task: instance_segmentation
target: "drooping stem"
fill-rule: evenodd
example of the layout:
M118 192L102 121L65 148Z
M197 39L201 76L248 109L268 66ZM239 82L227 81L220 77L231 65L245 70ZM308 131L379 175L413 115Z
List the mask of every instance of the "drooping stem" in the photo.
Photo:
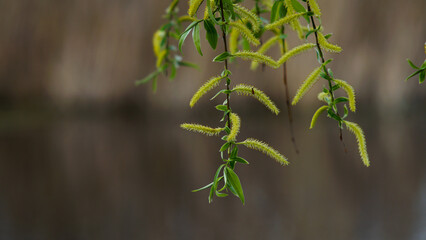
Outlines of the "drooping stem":
M327 79L329 87L329 91L331 96L331 100L333 103L335 99L334 95L334 91L332 85L332 83L330 79L333 79L332 75L331 77L325 65L324 64L325 62L324 55L320 46L318 38L318 34L317 31L314 32L316 44L319 56L323 65L323 70L325 75L326 74L328 78L329 79ZM343 134L342 129L339 125L339 137L344 147L345 152L347 152L347 150L343 140ZM313 15L310 16L310 17L314 31L316 28L316 26L315 21ZM311 7L309 3L309 1L307 1L307 7L309 12L311 11ZM338 111L336 111L337 116L340 118Z
M226 35L226 28L225 24L226 22L224 13L223 0L220 0L220 4L221 16L222 21L224 25L221 26L223 42L224 44L224 51L228 53L228 49ZM227 109L228 107L227 121L226 125L230 128L230 92L229 94L230 86L230 80L227 76L226 81L226 87L228 91L226 95ZM224 64L225 69L227 72L228 68L228 61L229 60L225 59Z
M284 62L283 67L283 80L285 88L286 100L287 110L289 122L291 138L291 140L295 149L296 153L299 154L299 151L297 146L294 132L293 119L292 111L290 102L290 98L288 89L287 72L287 64L288 63ZM286 54L286 41L283 37L282 42L282 54ZM285 34L285 30L283 26L281 29L281 34Z

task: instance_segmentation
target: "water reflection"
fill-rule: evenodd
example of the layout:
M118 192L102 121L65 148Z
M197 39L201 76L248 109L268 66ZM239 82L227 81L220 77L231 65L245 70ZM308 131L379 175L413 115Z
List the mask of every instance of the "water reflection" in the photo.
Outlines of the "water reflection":
M367 119L359 119L368 134L372 168L362 168L353 138L346 131L346 143L350 152L345 154L337 137L336 127L324 119L321 123L323 127L308 131L302 123L309 123L309 116L296 112L298 120L296 132L302 154L296 155L289 140L285 115L276 118L244 110L244 106L237 106L242 109L241 116L247 120L243 125L242 138L252 136L267 140L293 160L289 167L284 167L256 152L242 149L241 154L252 163L238 168L248 203L243 207L236 198L217 199L211 204L207 204L207 192L193 194L190 190L209 182L219 162L219 140L181 131L177 125L194 117L174 113L174 118L167 117L171 112L164 112L148 115L107 113L79 114L41 113L3 114L3 125L10 115L16 116L7 127L2 128L0 136L0 185L0 239L306 239L422 239L424 235L426 178L425 172L424 128L419 120L406 125L390 121L390 126L381 126L380 117L373 114ZM216 118L213 112L201 117L201 121ZM24 119L42 119L29 126Z

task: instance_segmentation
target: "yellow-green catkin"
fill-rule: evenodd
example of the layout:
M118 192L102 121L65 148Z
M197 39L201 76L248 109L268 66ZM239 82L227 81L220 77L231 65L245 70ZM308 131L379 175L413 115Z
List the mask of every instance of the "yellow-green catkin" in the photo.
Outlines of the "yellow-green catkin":
M255 46L257 46L261 43L260 42L254 35L251 31L250 29L249 29L243 24L239 22L230 22L229 25L230 26L235 28L238 29L242 36L246 38L248 42L249 42Z
M227 138L227 141L235 141L238 134L240 130L241 122L241 121L238 115L234 113L230 113L230 116L229 116L231 124L231 130Z
M272 23L266 25L265 28L267 30L275 29L276 28L280 27L284 24L288 23L306 14L307 13L293 13L295 14L288 15Z
M231 54L233 54L237 52L238 50L238 41L240 34L237 28L232 28L232 29L229 35L229 46Z
M286 157L281 154L276 150L271 147L265 143L261 141L251 138L249 138L244 141L240 143L249 148L260 151L272 158L276 160L278 162L283 165L288 165L289 163Z
M312 10L315 15L315 16L320 17L321 15L321 11L317 2L315 1L317 0L308 0L309 4L310 5Z
M292 105L295 105L310 89L317 81L320 75L321 71L321 67L319 67L315 69L312 72L302 84L299 88L294 98L293 97Z
M338 53L342 51L342 48L339 46L329 43L325 37L322 33L318 31L318 42L322 49L327 50L325 51L331 52Z
M267 41L258 49L257 53L262 54L263 54L271 48L280 38L279 36L276 36L272 37ZM252 61L251 65L251 69L254 70L258 67L259 63L256 61Z
M257 15L251 11L244 7L240 5L236 4L234 4L234 11L243 18L247 19L251 24L254 32L258 32L260 29L261 21Z
M157 58L157 60L156 64L157 68L160 68L161 67L163 62L166 57L167 53L168 53L167 50L166 51L165 49L161 51Z
M239 51L235 53L232 56L241 58L245 60L249 60L258 62L263 63L273 68L277 68L277 62L276 62L270 57L257 52L247 51Z
M157 59L161 52L161 43L164 37L165 33L165 32L161 30L158 30L154 33L153 38L153 49Z
M290 26L298 33L298 37L301 39L304 39L304 35L301 24L300 23L298 19L292 19L294 20L290 21ZM287 13L288 15L292 15L296 13L296 12L291 2L291 0L284 0L285 5L287 9Z
M319 116L322 112L328 109L328 106L323 106L321 107L317 110L313 116L311 121L310 128L311 130L314 127Z
M205 11L204 14L204 18L205 20L209 18L209 14L208 7L207 3L208 4L210 4L210 10L211 8L212 12L215 6L215 1L213 0L207 0Z
M190 106L193 107L199 99L209 91L215 87L219 85L220 82L223 78L223 76L216 76L207 81L205 84L203 84L193 96L190 102Z
M268 108L272 112L277 115L278 115L280 111L279 110L276 106L264 92L252 86L247 85L243 84L239 84L232 89L233 92L235 92L240 95L251 96L257 99L258 100Z
M274 0L261 0L261 3L265 6L266 6L267 9L270 10L272 9L274 2Z
M225 129L223 128L213 128L205 126L198 124L190 124L187 123L179 125L182 126L180 127L186 130L200 133L204 134L208 136L212 136L217 135L222 131Z
M336 79L333 80L342 87L347 94L348 95L349 103L349 107L352 112L355 112L356 110L356 106L355 91L353 87L349 84L346 82L342 80Z
M178 20L180 23L183 22L187 21L190 22L196 21L196 18L188 16L189 15L185 15L180 17L179 16Z
M312 43L306 43L299 46L293 48L285 53L277 62L277 67L281 66L283 64L292 57L303 52L308 50L314 48L316 45Z
M203 1L204 0L190 0L189 3L188 15L191 17L194 17L199 7Z
M369 167L370 165L369 157L367 151L365 136L362 129L361 128L358 124L352 122L346 121L344 121L345 124L348 130L354 134L357 140L360 154L362 160L365 166Z

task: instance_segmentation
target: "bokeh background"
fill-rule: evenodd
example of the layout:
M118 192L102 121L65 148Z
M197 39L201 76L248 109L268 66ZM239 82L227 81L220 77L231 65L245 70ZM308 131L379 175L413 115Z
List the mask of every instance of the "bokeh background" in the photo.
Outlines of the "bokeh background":
M325 31L334 33L333 40L345 49L341 55L326 55L335 59L330 65L336 76L350 82L357 90L358 112L349 117L365 129L372 166L368 169L362 165L353 136L345 130L344 137L348 152L344 152L335 122L321 116L315 129L308 130L311 116L320 105L315 96L322 87L320 83L294 109L295 133L301 153L297 156L291 144L281 71L268 69L256 72L247 71L249 62L238 62L231 66L234 83L244 82L255 85L269 94L283 112L277 118L252 98L234 97L231 104L243 119L240 139L251 137L265 140L288 157L292 165L283 167L262 154L249 150L241 150L241 155L250 161L251 165L238 167L246 197L246 205L242 206L237 198L216 199L209 205L207 201L208 192L191 193L192 190L210 182L220 161L219 150L222 141L180 130L179 123L196 122L215 126L220 118L213 106L218 103L204 98L191 110L188 101L202 82L221 71L223 65L210 62L217 53L208 50L206 41L202 42L205 57L198 56L189 40L184 47L184 59L199 63L201 70L181 69L173 82L160 78L158 92L153 94L149 85L135 87L134 83L155 69L155 61L151 46L152 33L165 21L161 18L169 1L117 0L0 0L0 239L290 239L426 239L426 85L419 85L417 79L403 82L412 71L405 59L409 58L419 65L425 58L423 45L426 40L426 0L357 0L320 0ZM289 63L290 92L292 96L300 83L316 65L315 54L310 52L296 58ZM293 34L289 34L291 47L299 42ZM185 12L187 4L183 0L179 7Z

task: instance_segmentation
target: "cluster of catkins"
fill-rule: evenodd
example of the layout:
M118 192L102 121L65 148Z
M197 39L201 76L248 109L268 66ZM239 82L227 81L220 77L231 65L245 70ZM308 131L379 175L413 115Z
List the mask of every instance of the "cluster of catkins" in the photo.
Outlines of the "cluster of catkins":
M187 37L191 32L194 45L198 52L202 56L200 28L204 28L207 41L212 49L216 49L219 39L224 43L225 51L215 57L214 62L224 62L224 68L223 72L211 78L198 89L189 102L192 108L199 99L220 86L225 87L218 90L212 99L220 96L224 96L224 102L216 106L217 110L221 112L223 125L219 127L211 127L198 124L182 123L181 128L211 136L221 136L224 143L219 151L222 163L217 170L211 183L197 190L210 189L209 202L213 196L224 197L229 192L240 198L244 204L244 196L240 181L234 169L237 163L248 164L247 160L238 156L238 147L243 146L260 151L284 165L289 164L288 159L264 142L251 138L239 142L237 139L241 124L241 119L230 106L230 96L234 94L248 96L255 98L274 114L278 114L279 110L267 95L262 91L253 86L241 84L232 87L231 72L228 65L231 61L238 59L251 61L251 69L256 70L261 63L275 69L280 67L294 57L308 51L316 51L319 66L313 70L303 82L297 91L292 101L292 105L296 105L318 80L322 78L327 82L328 87L318 94L318 99L324 103L314 114L309 128L313 128L318 118L322 113L326 113L328 117L337 121L340 131L344 126L355 135L358 142L360 155L365 166L370 166L364 134L358 124L346 120L349 110L355 113L356 107L354 88L346 81L335 78L331 70L326 66L331 60L325 60L323 51L338 53L342 51L341 47L329 42L330 34L325 34L323 25L315 26L315 20L320 22L321 12L317 0L253 0L254 7L249 9L242 5L243 0L189 0L187 15L178 16L178 0L174 0L166 11L167 22L154 34L153 43L154 51L157 58L157 70L137 83L152 82L155 89L157 79L160 74L165 74L174 79L177 69L181 66L195 67L193 64L183 61L179 53ZM284 32L288 28L294 30L301 41L300 45L289 49ZM279 59L275 60L266 53L275 46L279 47L282 53ZM345 96L337 97L335 92L340 89L344 90ZM339 113L338 104L343 104L343 114ZM183 30L182 26L186 21L190 24ZM177 46L171 44L174 37ZM267 40L261 41L265 36L270 36ZM310 35L313 43L307 41Z

